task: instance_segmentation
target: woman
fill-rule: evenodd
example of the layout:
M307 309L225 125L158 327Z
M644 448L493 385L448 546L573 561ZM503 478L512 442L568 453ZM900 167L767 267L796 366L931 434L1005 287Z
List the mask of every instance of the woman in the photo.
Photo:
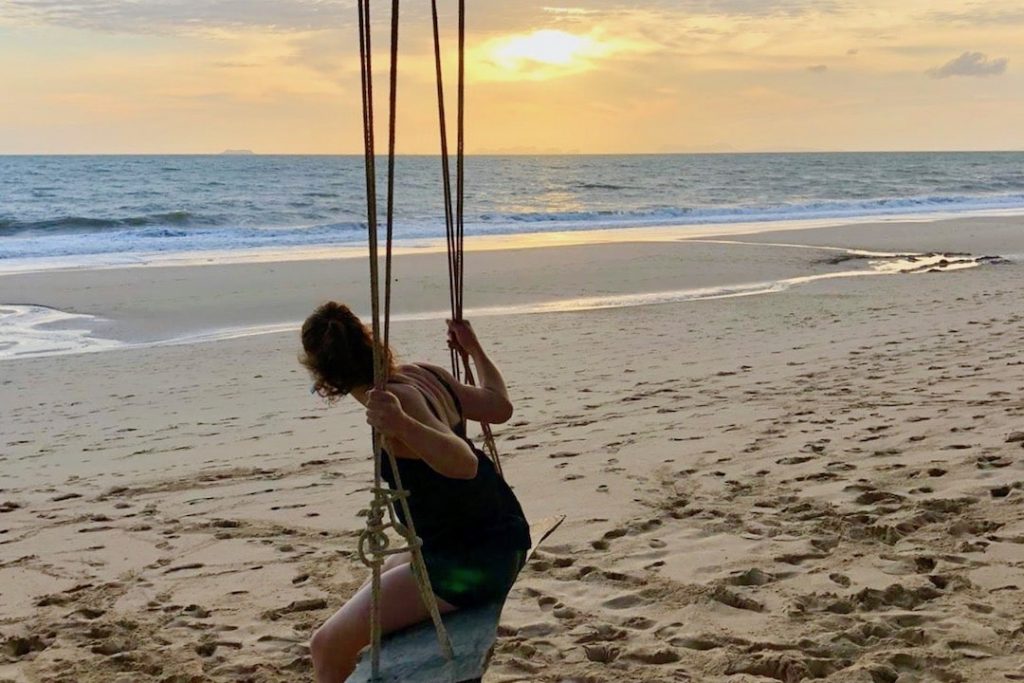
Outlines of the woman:
M473 359L481 386L465 386L440 367L420 363L396 366L388 350L388 380L384 390L373 390L373 342L371 333L346 306L332 302L319 307L306 321L302 330L303 355L301 360L314 378L316 391L330 400L350 395L366 407L366 421L381 433L385 450L395 456L403 486L409 493L409 505L433 590L442 613L504 599L523 564L530 544L529 529L517 499L487 457L465 436L467 419L494 424L507 422L513 411L501 374L483 350L468 321L448 322L449 346ZM359 651L369 643L370 589L366 584L314 634L310 650L318 683L341 683L353 672ZM382 632L399 630L430 618L419 593L408 553L391 556L382 567ZM386 456L382 459L382 475L394 489L395 475Z

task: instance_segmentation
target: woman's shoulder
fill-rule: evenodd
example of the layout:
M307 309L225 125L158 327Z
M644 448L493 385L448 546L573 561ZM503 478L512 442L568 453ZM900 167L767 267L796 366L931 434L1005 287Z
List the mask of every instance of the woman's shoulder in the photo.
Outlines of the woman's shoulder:
M432 408L423 395L422 391L411 383L391 381L386 386L386 390L395 396L399 401L407 412L411 412L418 415L423 413L424 409L432 413Z
M435 415L450 414L452 420L461 419L462 414L461 399L457 393L458 382L450 372L439 366L428 363L415 363L399 366L394 382L388 386L404 386L404 390L416 394L416 398L424 400Z
M409 363L398 366L395 378L400 380L402 376L409 377L425 378L429 380L439 380L444 386L453 386L457 383L455 378L450 371L443 367L427 362L416 362L414 363Z
M455 382L455 378L447 368L430 363L422 362L414 364L414 365L422 370L426 370L436 377L443 380L447 384L452 384Z
M417 362L406 363L398 366L398 372L406 371L410 369L414 370L421 370L426 369L444 372L444 368L434 364L426 362L419 361Z
M395 373L388 382L387 389L401 398L406 397L416 400L422 400L424 385L436 384L438 379L444 379L445 371L441 368L428 363L409 363L398 366Z

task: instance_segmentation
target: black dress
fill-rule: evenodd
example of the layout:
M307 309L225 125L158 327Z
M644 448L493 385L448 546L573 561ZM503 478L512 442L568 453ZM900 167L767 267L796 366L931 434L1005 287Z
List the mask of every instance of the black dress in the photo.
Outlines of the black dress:
M408 503L417 534L423 540L422 551L433 591L439 597L453 606L462 608L504 600L524 563L531 544L528 524L519 503L511 489L497 472L492 461L466 437L466 422L458 396L440 374L428 367L420 366L435 375L451 396L459 412L460 421L452 430L474 450L478 460L477 474L473 479L456 479L444 476L419 459L396 459L403 487L409 492ZM392 489L398 488L387 455L382 458L382 475ZM396 505L399 521L406 523L401 507ZM428 405L438 418L443 420L429 400Z

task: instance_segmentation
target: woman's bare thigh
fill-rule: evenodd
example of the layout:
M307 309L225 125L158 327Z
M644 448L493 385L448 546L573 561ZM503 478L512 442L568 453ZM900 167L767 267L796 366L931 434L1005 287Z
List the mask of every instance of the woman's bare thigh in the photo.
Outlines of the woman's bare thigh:
M430 614L423 602L410 563L405 563L394 567L383 573L381 579L381 630L385 634L400 630L429 619ZM333 640L346 651L354 653L370 643L370 614L372 602L372 587L367 583L355 595L326 622L322 628L327 630ZM438 606L442 614L454 611L455 607L437 597Z

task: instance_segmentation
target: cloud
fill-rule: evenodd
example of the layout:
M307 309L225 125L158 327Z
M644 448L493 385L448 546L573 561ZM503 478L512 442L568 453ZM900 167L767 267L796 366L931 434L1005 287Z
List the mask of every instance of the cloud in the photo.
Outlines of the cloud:
M680 2L671 2L666 4L709 14L752 16L796 16L813 13L830 13L838 10L838 3L830 0L683 0Z
M818 74L824 73L828 71L828 66L824 64L818 64L816 65L808 66L807 71Z
M280 32L296 32L347 27L355 22L355 0L0 0L0 23L47 25L114 33L151 34L188 34L221 30L268 29ZM841 12L842 0L646 0L636 6L625 5L619 0L589 0L584 7L553 5L550 0L520 0L516 2L489 2L472 5L469 10L472 30L490 32L536 28L538 16L557 22L590 22L602 18L613 18L637 8L671 17L695 16L741 18L794 17ZM401 12L411 26L428 19L426 3L410 3ZM388 10L384 3L374 3L375 23L385 20ZM443 21L453 20L451 6L446 3L442 6Z
M348 23L354 15L354 0L5 0L0 7L0 19L73 28L120 33L160 34L165 33L185 33L204 30L260 27L284 31L316 30L327 26Z
M954 11L934 11L927 16L927 20L945 23L953 23L965 26L987 26L996 25L1000 26L1013 25L1024 23L1024 9L1016 8L981 8L975 7L968 10Z
M959 76L970 77L985 77L999 75L1005 73L1009 61L1005 58L991 59L982 52L964 52L963 54L939 67L930 69L926 73L933 78L942 79Z
M796 16L813 13L830 13L838 10L840 3L836 0L648 0L641 5L648 10L667 10L676 11L686 14L696 13L708 15L751 16ZM623 3L617 0L599 0L586 3L589 8L620 9Z
M548 14L559 15L585 16L587 15L596 14L595 10L573 7L553 7L547 6L542 8L542 11Z
M265 65L259 63L253 62L236 61L228 60L224 60L222 61L216 61L211 63L211 65L217 68L231 69L248 68L257 68Z

